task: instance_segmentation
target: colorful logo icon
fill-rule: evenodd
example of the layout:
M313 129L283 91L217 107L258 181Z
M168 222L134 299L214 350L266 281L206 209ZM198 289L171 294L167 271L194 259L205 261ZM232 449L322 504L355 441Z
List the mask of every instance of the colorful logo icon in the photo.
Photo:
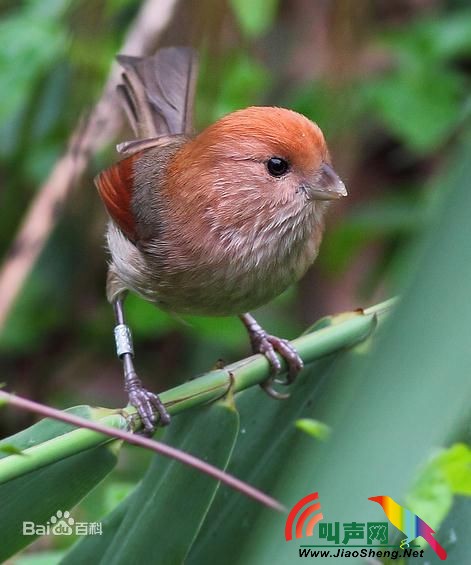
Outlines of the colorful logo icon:
M401 506L388 496L378 496L368 498L381 505L388 519L394 526L405 534L407 538L401 542L401 548L408 547L409 543L418 537L425 539L430 546L441 560L445 560L447 556L447 552L438 542L433 536L434 530L419 517L407 509Z
M305 536L313 536L315 525L324 518L321 512L317 513L321 507L320 502L312 503L314 501L318 499L318 492L307 495L296 503L291 510L287 518L285 528L285 538L287 542L293 539L293 526L298 513L304 506L309 505L302 511L297 520L294 528L295 532L295 537L298 539L303 537L303 530L306 523Z

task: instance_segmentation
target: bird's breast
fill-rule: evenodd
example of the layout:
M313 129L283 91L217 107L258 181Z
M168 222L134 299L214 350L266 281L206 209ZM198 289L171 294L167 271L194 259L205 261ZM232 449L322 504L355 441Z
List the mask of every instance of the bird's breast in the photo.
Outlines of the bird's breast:
M120 265L120 276L125 279L127 287L135 291L164 309L178 313L216 316L233 315L254 309L272 300L303 275L316 257L322 234L322 217L312 212L306 216L280 215L265 223L255 221L243 226L193 222L193 225L179 226L175 223L171 225L163 239L147 242L138 252L139 261L130 260L122 260L123 244L119 250L121 257L117 262L112 247L113 263Z

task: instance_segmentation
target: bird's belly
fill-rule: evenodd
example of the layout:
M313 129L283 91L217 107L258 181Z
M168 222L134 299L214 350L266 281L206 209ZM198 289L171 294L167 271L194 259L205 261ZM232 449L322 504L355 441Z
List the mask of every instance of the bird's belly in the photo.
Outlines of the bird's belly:
M293 248L284 253L277 253L257 261L253 256L235 256L229 260L211 264L202 262L177 272L162 274L156 279L152 293L154 302L164 309L182 314L221 316L238 314L255 309L267 303L279 295L293 283L300 279L315 258L317 247L308 241L301 248Z
M239 314L262 306L280 294L293 283L301 278L316 256L320 238L314 235L289 246L280 241L273 240L265 247L261 247L258 253L209 253L196 257L180 256L179 260L175 260L178 250L174 248L171 262L164 256L151 255L137 250L131 243L114 248L110 244L110 249L113 259L113 269L121 280L124 288L130 289L165 310L179 314L222 316Z
M155 288L156 303L164 309L182 314L217 316L233 315L252 310L270 301L286 289L294 280L293 278L281 277L274 273L269 277L257 273L243 274L234 273L196 272L188 272L180 275L171 277L171 283L158 284Z

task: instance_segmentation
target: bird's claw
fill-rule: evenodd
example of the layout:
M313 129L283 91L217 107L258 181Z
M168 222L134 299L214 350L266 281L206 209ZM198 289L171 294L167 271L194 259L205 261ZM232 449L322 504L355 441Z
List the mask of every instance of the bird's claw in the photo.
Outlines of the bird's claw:
M279 392L274 388L273 384L276 380L271 376L261 383L260 386L267 395L276 400L285 400L290 397L290 393L283 393Z
M170 422L170 416L165 407L158 396L142 387L135 387L129 391L129 403L136 408L146 433L151 434L155 431L158 423L164 426L168 425Z
M304 365L302 360L296 350L289 341L266 333L263 331L255 334L252 338L252 345L254 352L263 354L267 359L271 367L271 375L261 386L269 396L278 399L285 399L290 395L277 392L273 387L273 383L287 385L292 384ZM276 353L279 353L286 362L288 366L288 374L286 379L282 380L276 378L282 368L281 363Z

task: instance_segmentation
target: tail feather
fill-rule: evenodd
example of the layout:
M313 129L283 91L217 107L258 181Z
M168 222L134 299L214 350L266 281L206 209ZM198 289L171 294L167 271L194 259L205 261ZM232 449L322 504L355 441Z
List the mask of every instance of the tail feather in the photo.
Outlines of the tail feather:
M197 75L197 61L196 54L193 49L185 47L170 47L161 49L154 55L142 58L123 55L118 56L118 61L124 69L122 77L123 83L118 86L118 92L133 130L138 138L150 138L165 135L187 134L192 132L193 105Z

